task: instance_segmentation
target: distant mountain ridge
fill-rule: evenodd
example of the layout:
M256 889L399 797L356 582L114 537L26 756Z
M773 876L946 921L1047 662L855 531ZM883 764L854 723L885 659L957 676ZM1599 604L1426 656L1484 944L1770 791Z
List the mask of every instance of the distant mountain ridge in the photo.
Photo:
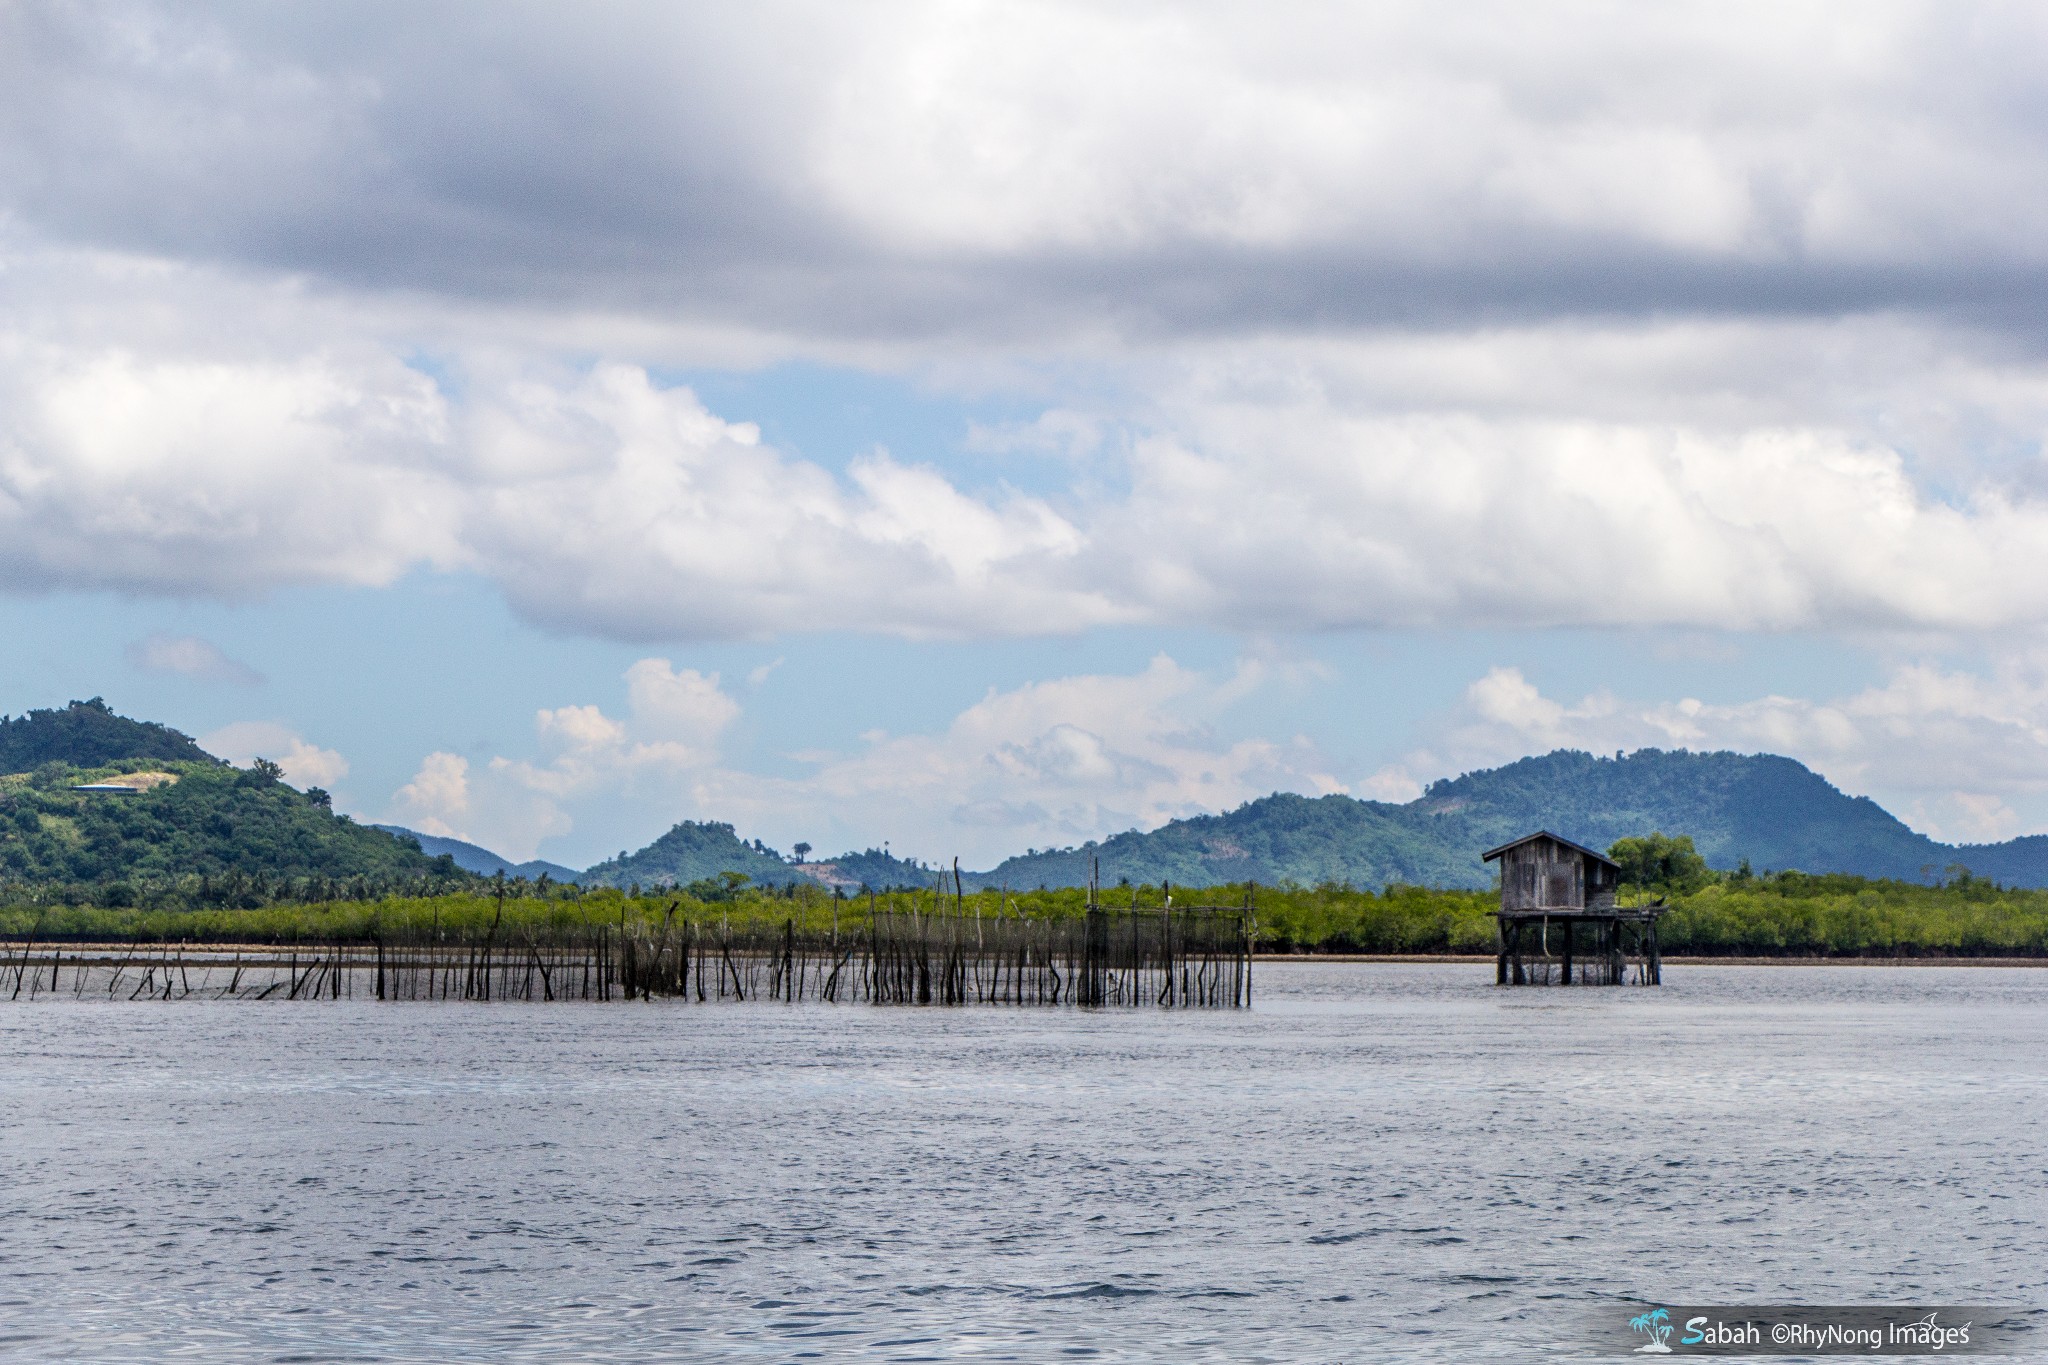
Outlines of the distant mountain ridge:
M1149 832L1132 831L1076 847L1032 852L961 877L967 888L1084 885L1095 863L1105 883L1169 881L1190 887L1242 881L1484 887L1492 881L1482 851L1540 827L1601 849L1620 838L1657 831L1690 835L1711 866L1731 870L1746 860L1758 871L1792 869L1916 880L1958 864L2010 885L2048 886L2048 835L1988 845L1947 845L1912 830L1870 799L1850 796L1786 756L1647 750L1609 757L1565 749L1435 783L1415 802L1397 803L1277 793L1224 813L1176 820ZM775 885L801 877L842 888L933 885L941 870L870 849L797 865L758 841L743 842L729 825L684 822L647 848L590 869L589 879L611 884L683 884L730 870Z
M1712 867L1831 872L1916 881L1958 865L2008 885L2048 888L2048 835L2030 835L1995 844L1947 845L1913 830L1869 798L1849 796L1797 761L1777 755L1645 750L1608 757L1565 749L1434 783L1416 801L1397 803L1276 793L1220 814L1191 817L1069 848L1032 851L962 877L967 887L1081 886L1098 865L1105 883L1171 881L1187 887L1245 881L1482 887L1492 880L1481 851L1540 827L1594 847L1653 831L1689 835ZM335 876L493 873L612 886L684 885L735 871L759 886L806 880L843 889L933 885L941 869L872 848L799 863L722 823L684 821L644 848L578 871L543 859L514 863L482 847L390 826L359 826L332 813L323 792L293 792L268 772L231 769L175 729L118 716L98 698L0 720L0 879L83 881L210 871ZM180 778L138 796L89 796L71 788L141 765Z
M1567 749L1433 783L1419 799L1403 804L1276 793L1224 814L1176 821L1148 833L1130 832L1094 844L1009 859L978 880L1028 886L1082 884L1092 857L1106 880L1171 881L1194 885L1246 880L1485 887L1492 878L1479 856L1485 849L1541 827L1600 849L1619 838L1656 831L1690 835L1711 866L1730 870L1746 859L1755 869L1837 872L1912 880L1959 863L2009 885L2048 886L2048 836L2032 836L1992 845L1946 845L1912 830L1867 797L1850 797L1794 759L1777 755L1645 750L1610 758Z
M578 882L583 875L574 869L544 860L536 859L518 863L473 843L453 838L424 834L399 825L375 824L369 827L418 844L429 857L449 856L459 868L485 877L494 876L501 871L508 877L523 877L536 881L545 874L553 882Z

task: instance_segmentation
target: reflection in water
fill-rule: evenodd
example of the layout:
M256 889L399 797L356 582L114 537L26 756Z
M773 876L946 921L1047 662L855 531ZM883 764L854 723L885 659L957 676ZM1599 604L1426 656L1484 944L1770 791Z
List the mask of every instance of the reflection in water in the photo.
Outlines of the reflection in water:
M1497 991L1486 967L1290 964L1260 967L1255 1012L1090 1014L771 1005L524 1006L43 1002L0 1009L0 1158L12 1211L0 1233L0 1353L87 1359L764 1359L1517 1360L1570 1341L1588 1306L1637 1298L1698 1301L2012 1301L2030 1296L2048 1205L2029 1133L2048 1113L2048 970L1674 967L1660 990Z

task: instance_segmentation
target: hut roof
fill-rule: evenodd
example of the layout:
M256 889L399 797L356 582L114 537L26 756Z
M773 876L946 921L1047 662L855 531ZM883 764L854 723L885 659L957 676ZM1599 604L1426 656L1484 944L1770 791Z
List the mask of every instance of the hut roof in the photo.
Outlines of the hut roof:
M1576 851L1609 867L1619 869L1619 864L1602 853L1578 843L1546 831L1540 830L1484 852L1481 861L1491 861L1498 858L1508 851L1538 839L1548 839Z

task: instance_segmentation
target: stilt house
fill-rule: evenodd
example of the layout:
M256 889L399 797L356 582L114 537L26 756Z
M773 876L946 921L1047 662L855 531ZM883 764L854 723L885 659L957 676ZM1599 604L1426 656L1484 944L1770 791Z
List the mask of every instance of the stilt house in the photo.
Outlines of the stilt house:
M1620 984L1627 979L1631 956L1637 959L1639 983L1656 984L1662 976L1655 929L1663 904L1622 908L1617 905L1621 866L1597 851L1542 830L1485 852L1483 860L1500 862L1501 900L1496 916L1501 936L1496 979L1501 984L1574 983L1575 966L1580 984Z

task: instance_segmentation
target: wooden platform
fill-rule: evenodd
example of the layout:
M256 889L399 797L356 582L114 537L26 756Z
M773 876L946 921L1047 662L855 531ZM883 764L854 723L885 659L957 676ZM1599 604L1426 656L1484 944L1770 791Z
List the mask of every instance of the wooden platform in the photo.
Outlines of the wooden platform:
M1656 933L1657 921L1668 908L1662 905L1634 907L1594 907L1522 908L1497 912L1501 947L1497 960L1497 983L1504 985L1549 984L1554 977L1558 985L1626 984L1633 965L1636 984L1661 984L1661 962Z

